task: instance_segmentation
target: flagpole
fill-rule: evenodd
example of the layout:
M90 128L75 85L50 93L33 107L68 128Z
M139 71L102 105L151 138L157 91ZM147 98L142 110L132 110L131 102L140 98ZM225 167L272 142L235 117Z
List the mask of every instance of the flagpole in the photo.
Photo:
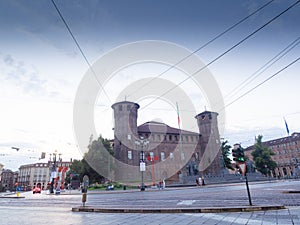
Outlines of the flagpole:
M291 136L289 134L289 130L287 122L284 116L283 118L285 123L286 129L288 136Z
M184 160L184 156L182 150L182 135L180 123L181 121L180 122L180 117L178 104L176 101L176 105L178 120L179 135L180 141L179 139L180 149L180 154L181 160Z
M283 118L285 123L286 129L288 135L289 141L289 148L290 150L294 147L292 147L292 142L289 129L287 122L284 116ZM297 159L295 156L293 159L294 162L292 163L295 165L297 165L298 161L297 163Z
M283 118L284 122L287 134L288 134L289 141L288 144L290 146L287 148L291 150L293 147L291 138L290 134L290 130L289 128L286 120L284 116ZM296 168L298 164L298 161L296 157L295 156L292 160L292 165L293 163L295 168Z

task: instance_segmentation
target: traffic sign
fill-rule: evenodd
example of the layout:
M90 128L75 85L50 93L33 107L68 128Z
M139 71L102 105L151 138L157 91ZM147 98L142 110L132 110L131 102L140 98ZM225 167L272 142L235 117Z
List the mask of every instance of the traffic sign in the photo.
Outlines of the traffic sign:
M140 169L141 173L142 171L146 171L146 169L145 162L141 161L140 164Z

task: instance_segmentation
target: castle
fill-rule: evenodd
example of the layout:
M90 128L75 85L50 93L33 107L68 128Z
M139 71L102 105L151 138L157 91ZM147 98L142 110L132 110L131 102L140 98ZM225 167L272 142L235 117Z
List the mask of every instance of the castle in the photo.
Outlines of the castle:
M128 101L122 101L112 105L114 113L114 140L113 147L116 161L115 168L115 179L124 182L140 180L140 163L145 161L144 175L145 182L156 181L164 179L169 182L183 182L186 178L194 176L211 175L218 175L223 167L221 160L221 146L217 120L218 114L215 112L205 111L195 116L196 121L199 129L199 133L184 130L171 127L163 123L152 121L137 126L138 110L140 106L136 103Z

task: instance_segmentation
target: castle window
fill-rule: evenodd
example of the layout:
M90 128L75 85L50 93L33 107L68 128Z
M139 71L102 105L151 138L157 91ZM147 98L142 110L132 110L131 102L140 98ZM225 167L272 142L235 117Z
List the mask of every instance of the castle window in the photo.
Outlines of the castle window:
M119 105L119 111L122 111L122 105Z
M130 149L128 152L128 159L130 159L131 161L132 157L132 151Z
M165 153L163 152L161 152L161 161L164 161L165 159Z
M184 160L185 158L184 152L182 152L181 155L181 160Z
M174 154L171 152L169 156L171 160L172 159L174 158Z
M188 140L188 136L186 136L186 142L190 141Z
M130 111L131 109L131 105L127 105L127 111Z
M169 141L172 141L172 135L169 135Z

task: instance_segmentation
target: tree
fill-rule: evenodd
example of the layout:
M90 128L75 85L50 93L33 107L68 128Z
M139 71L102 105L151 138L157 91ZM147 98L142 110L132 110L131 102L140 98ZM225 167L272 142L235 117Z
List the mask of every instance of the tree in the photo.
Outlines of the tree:
M92 176L96 179L100 178L95 174L101 174L101 178L102 182L105 179L104 176L109 179L110 179L110 172L113 167L112 160L110 160L112 154L113 156L113 151L110 143L108 139L104 139L101 135L97 140L92 141L88 147L89 151L88 152L84 157L84 162L90 167L87 167L89 173Z
M71 165L69 170L67 180L66 178L67 183L70 179L69 175L72 173L73 174L79 174L79 178L81 182L82 180L84 175L88 175L89 177L89 182L91 183L102 182L106 179L105 178L102 173L100 175L100 171L106 170L108 174L108 167L105 165L108 165L107 152L112 155L113 153L109 140L105 139L100 136L97 140L91 141L89 146L88 147L88 151L84 156L82 160L74 160ZM100 168L101 166L105 166L105 168Z
M232 170L234 170L234 166L233 168L231 161L230 156L231 155L230 150L232 147L229 145L227 139L226 141L222 141L222 147L221 145L223 159L224 161L224 166L229 169Z
M254 150L251 154L253 157L256 169L260 172L265 175L267 175L277 167L277 163L276 162L272 160L271 156L275 155L275 153L269 148L264 145L263 146L262 140L263 136L261 135L259 135L256 140L256 142L254 146Z

